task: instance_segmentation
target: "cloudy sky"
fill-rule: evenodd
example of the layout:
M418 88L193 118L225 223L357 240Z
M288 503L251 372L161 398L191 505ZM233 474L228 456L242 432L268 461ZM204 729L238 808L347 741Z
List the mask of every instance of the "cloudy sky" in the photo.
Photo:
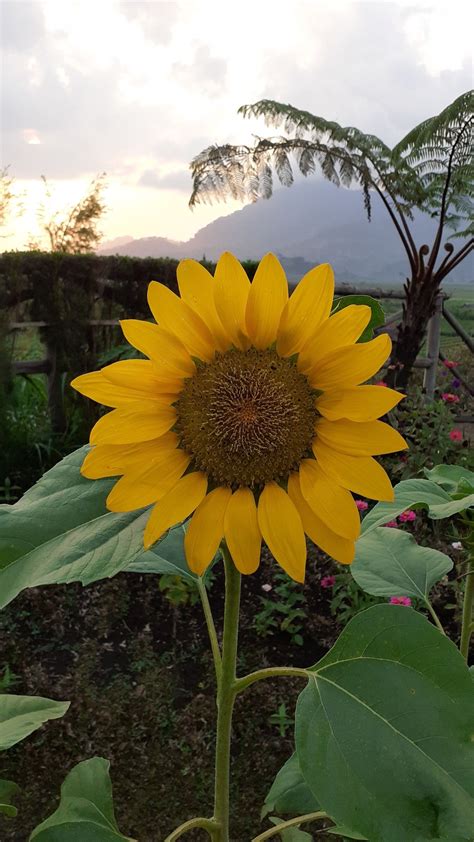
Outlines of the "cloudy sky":
M22 247L35 227L35 210L43 194L39 178L44 173L54 190L53 204L60 208L81 197L94 174L105 171L109 180L106 200L109 210L102 226L105 237L156 235L185 240L210 220L239 207L232 203L187 209L191 185L188 167L190 159L210 143L248 141L252 134L269 134L261 123L243 120L235 114L239 105L265 98L277 99L379 135L391 145L416 123L438 111L473 84L471 36L474 21L469 0L388 2L339 2L335 0L239 0L78 0L1 0L3 53L1 83L2 166L8 165L25 197L26 212L11 228L5 247Z

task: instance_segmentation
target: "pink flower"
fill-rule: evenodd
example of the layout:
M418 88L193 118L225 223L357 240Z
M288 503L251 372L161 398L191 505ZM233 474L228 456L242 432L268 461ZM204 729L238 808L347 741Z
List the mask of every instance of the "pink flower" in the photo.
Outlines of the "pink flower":
M326 576L321 579L321 587L324 588L333 588L336 582L336 579L334 575L328 575L330 576Z
M398 596L394 596L389 599L390 604L397 605L411 606L411 599L408 597L404 596L396 597Z
M375 383L376 386L387 387L387 383L384 381L382 380Z
M460 399L458 398L460 397L452 393L443 393L441 396L442 400L446 402L447 403L458 403Z
M449 434L449 438L453 441L462 441L463 437L463 434L461 430L457 429L452 429Z
M407 510L398 516L398 520L401 522L412 522L416 520L416 515L415 511L411 510Z
M383 525L383 526L387 527L396 528L398 527L396 520L392 520Z
M368 508L368 503L360 499L356 499L355 502L356 506L360 513L361 512L366 511Z
M454 361L450 360L445 360L444 359L443 364L447 369L452 369L458 366L458 363Z

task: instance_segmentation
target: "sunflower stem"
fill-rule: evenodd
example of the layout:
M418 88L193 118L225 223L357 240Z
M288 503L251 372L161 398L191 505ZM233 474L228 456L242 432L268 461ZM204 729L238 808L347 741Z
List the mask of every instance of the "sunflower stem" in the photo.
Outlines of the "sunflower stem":
M224 544L222 550L225 568L225 595L224 626L222 652L222 663L217 698L218 713L215 764L215 787L214 820L218 826L214 834L214 842L229 842L229 794L232 715L236 694L236 667L241 576L234 564L228 548Z
M202 605L208 631L214 663L217 686L219 686L222 665L221 660L221 655L215 626L211 608L205 584L200 576L197 581L197 585Z
M460 651L466 661L468 661L470 640L472 631L472 617L474 598L474 558L472 555L468 562L468 567L466 579L463 607L462 624L460 647Z

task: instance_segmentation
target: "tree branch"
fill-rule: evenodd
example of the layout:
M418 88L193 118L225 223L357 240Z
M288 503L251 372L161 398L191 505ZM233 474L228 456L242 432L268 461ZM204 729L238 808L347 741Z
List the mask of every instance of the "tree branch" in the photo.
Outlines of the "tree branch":
M439 268L438 272L436 273L441 281L471 252L474 248L474 238L471 238L456 254L452 256L450 260L445 259Z

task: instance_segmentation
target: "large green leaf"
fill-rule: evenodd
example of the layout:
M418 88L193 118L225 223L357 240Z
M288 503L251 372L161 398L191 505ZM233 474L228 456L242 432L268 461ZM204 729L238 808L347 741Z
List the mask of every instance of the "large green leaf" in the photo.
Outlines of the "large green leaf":
M379 302L370 296L366 295L348 295L335 300L334 313L350 305L365 305L370 307L371 311L371 318L368 324L358 341L365 342L371 339L376 328L380 327L384 324L385 320L384 312Z
M30 841L43 842L118 842L118 840L134 841L120 833L115 819L112 795L112 787L109 775L110 762L100 757L94 757L75 766L67 776L61 788L61 798L59 807L51 816L35 828L30 837Z
M306 783L301 772L297 755L293 753L276 775L275 779L266 797L262 813L262 817L273 811L282 814L290 813L298 815L313 812L320 809L316 799Z
M105 500L115 480L88 480L81 476L79 469L87 450L86 446L70 455L52 469L15 505L0 507L0 608L5 606L25 588L78 581L85 585L101 579L110 577L125 569L143 572L167 573L172 572L193 578L184 560L182 527L173 530L151 551L143 552L143 534L149 513L148 509L125 513L109 513L105 507Z
M429 518L437 519L448 517L466 508L471 503L452 499L445 490L435 483L425 479L410 479L399 483L394 489L395 495L394 502L390 503L385 502L379 503L366 515L362 522L361 533L365 534L395 518L408 508L421 507L428 509Z
M46 721L62 717L69 707L70 702L59 702L40 697L19 696L12 694L0 694L0 751L8 749L40 727Z
M377 596L407 596L427 601L430 588L453 568L453 562L446 554L433 549L419 546L411 534L401 530L379 527L365 534L357 541L355 559L350 569L354 579L365 592Z
M11 803L12 799L20 790L17 784L11 781L3 779L0 779L0 812L10 817L13 817L17 815L17 808Z
M424 473L427 479L440 485L451 492L455 490L460 482L466 480L474 488L474 473L467 468L459 465L446 465L440 464L429 470L424 468Z
M421 842L425 840L471 841L474 824L474 744L472 740L474 685L464 661L456 647L424 618L410 608L387 605L377 605L359 614L348 624L333 648L314 668L314 673L298 700L296 715L296 747L302 773L322 808L339 823L353 829L374 842Z

